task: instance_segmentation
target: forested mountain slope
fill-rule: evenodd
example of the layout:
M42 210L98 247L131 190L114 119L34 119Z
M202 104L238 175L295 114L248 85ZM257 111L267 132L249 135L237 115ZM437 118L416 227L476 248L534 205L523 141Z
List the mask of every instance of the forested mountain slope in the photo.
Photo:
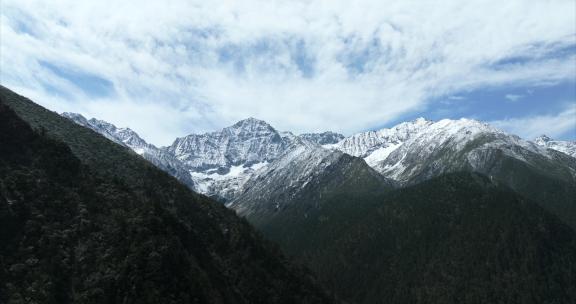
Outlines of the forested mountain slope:
M194 193L166 173L159 170L126 148L112 143L103 137L37 105L1 87L0 118L0 302L5 303L333 303L331 299L315 285L309 274L295 267L273 246L262 239L248 224L222 205Z
M434 178L416 185L383 193L367 192L363 194L343 192L316 202L322 207L321 215L305 219L277 217L275 222L257 225L268 237L279 242L287 253L296 257L313 269L327 287L338 292L340 296L355 303L570 303L576 302L576 234L573 229L535 203L519 195L508 188L485 177L474 173L455 173ZM278 226L285 232L279 235Z

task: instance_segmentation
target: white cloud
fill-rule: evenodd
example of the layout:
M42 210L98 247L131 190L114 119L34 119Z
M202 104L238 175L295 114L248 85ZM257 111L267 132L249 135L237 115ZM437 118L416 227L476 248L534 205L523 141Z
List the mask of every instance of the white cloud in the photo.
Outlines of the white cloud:
M515 102L523 98L525 96L518 94L506 94L504 98L512 102Z
M541 115L507 119L489 122L496 127L506 131L520 136L526 139L533 139L538 136L544 134L556 139L564 137L571 138L576 138L576 102L571 102L565 109L558 113L553 115Z
M279 128L297 131L317 131L327 129L349 133L383 124L409 112L425 108L427 99L488 86L551 83L575 76L574 53L554 58L547 56L574 43L574 4L572 0L540 1L511 0L504 4L500 1L380 1L256 1L77 1L3 0L1 6L0 82L52 109L80 112L133 128L154 143L167 144L175 137L194 131L210 130L249 116L265 119ZM42 67L38 60L76 69L113 82L115 95L104 97L93 97L73 83L61 78ZM512 59L508 64L498 64L507 59Z
M448 99L451 100L457 100L457 101L466 99L465 97L461 96L453 95L455 96L449 96Z

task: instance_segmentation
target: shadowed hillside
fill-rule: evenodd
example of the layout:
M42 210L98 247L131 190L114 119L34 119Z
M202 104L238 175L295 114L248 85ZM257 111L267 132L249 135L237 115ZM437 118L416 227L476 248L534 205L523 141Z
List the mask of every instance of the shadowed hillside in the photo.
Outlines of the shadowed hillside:
M0 113L0 302L15 303L333 303L318 287L307 273L294 267L272 246L261 239L248 224L221 205L192 192L167 174L155 168L133 153L84 128L54 114L2 87Z
M576 234L573 229L538 205L503 186L475 173L456 173L435 178L417 185L381 194L373 193L343 192L316 203L321 207L313 217L295 217L290 213L276 215L274 220L261 225L255 222L265 235L279 242L287 253L294 256L314 270L326 287L338 292L341 297L359 303L570 303L576 301ZM308 205L307 201L291 201L292 205Z

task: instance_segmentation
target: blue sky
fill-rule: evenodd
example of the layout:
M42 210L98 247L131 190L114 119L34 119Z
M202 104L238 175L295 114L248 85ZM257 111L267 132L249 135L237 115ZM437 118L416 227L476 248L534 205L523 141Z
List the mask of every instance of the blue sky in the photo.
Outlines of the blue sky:
M559 139L576 140L576 3L572 0L538 1L511 0L505 2L493 0L449 1L386 1L382 0L340 1L222 1L217 4L204 1L77 1L3 0L0 5L0 83L55 111L71 111L130 127L154 144L167 145L177 136L217 129L247 117L260 117L279 129L300 132L332 130L346 134L393 125L402 121L422 116L433 120L465 117L479 119L526 138L544 133Z

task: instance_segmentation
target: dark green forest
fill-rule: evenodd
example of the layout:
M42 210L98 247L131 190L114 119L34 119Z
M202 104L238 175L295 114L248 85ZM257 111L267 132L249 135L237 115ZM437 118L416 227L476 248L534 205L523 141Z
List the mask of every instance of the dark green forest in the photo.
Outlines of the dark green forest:
M270 238L278 242L287 253L312 268L328 289L336 290L341 297L356 303L569 303L576 301L576 234L572 228L534 202L479 174L462 172L446 175L412 186L384 193L372 192L334 195L317 204L319 209L308 208L306 218L293 209L258 227ZM307 206L311 202L299 201L293 203Z
M144 160L90 131L63 120L58 116L3 88L0 111L0 303L295 303L334 303L332 299L316 285L311 274L290 264L275 246L261 238L248 223L220 204L190 191L167 174L148 164ZM7 104L9 98L11 106L18 102L21 111L25 107L27 118L50 123L55 127L30 124L21 119ZM76 143L71 147L54 135L55 129L75 134L66 140ZM78 154L93 155L86 161L80 161Z

